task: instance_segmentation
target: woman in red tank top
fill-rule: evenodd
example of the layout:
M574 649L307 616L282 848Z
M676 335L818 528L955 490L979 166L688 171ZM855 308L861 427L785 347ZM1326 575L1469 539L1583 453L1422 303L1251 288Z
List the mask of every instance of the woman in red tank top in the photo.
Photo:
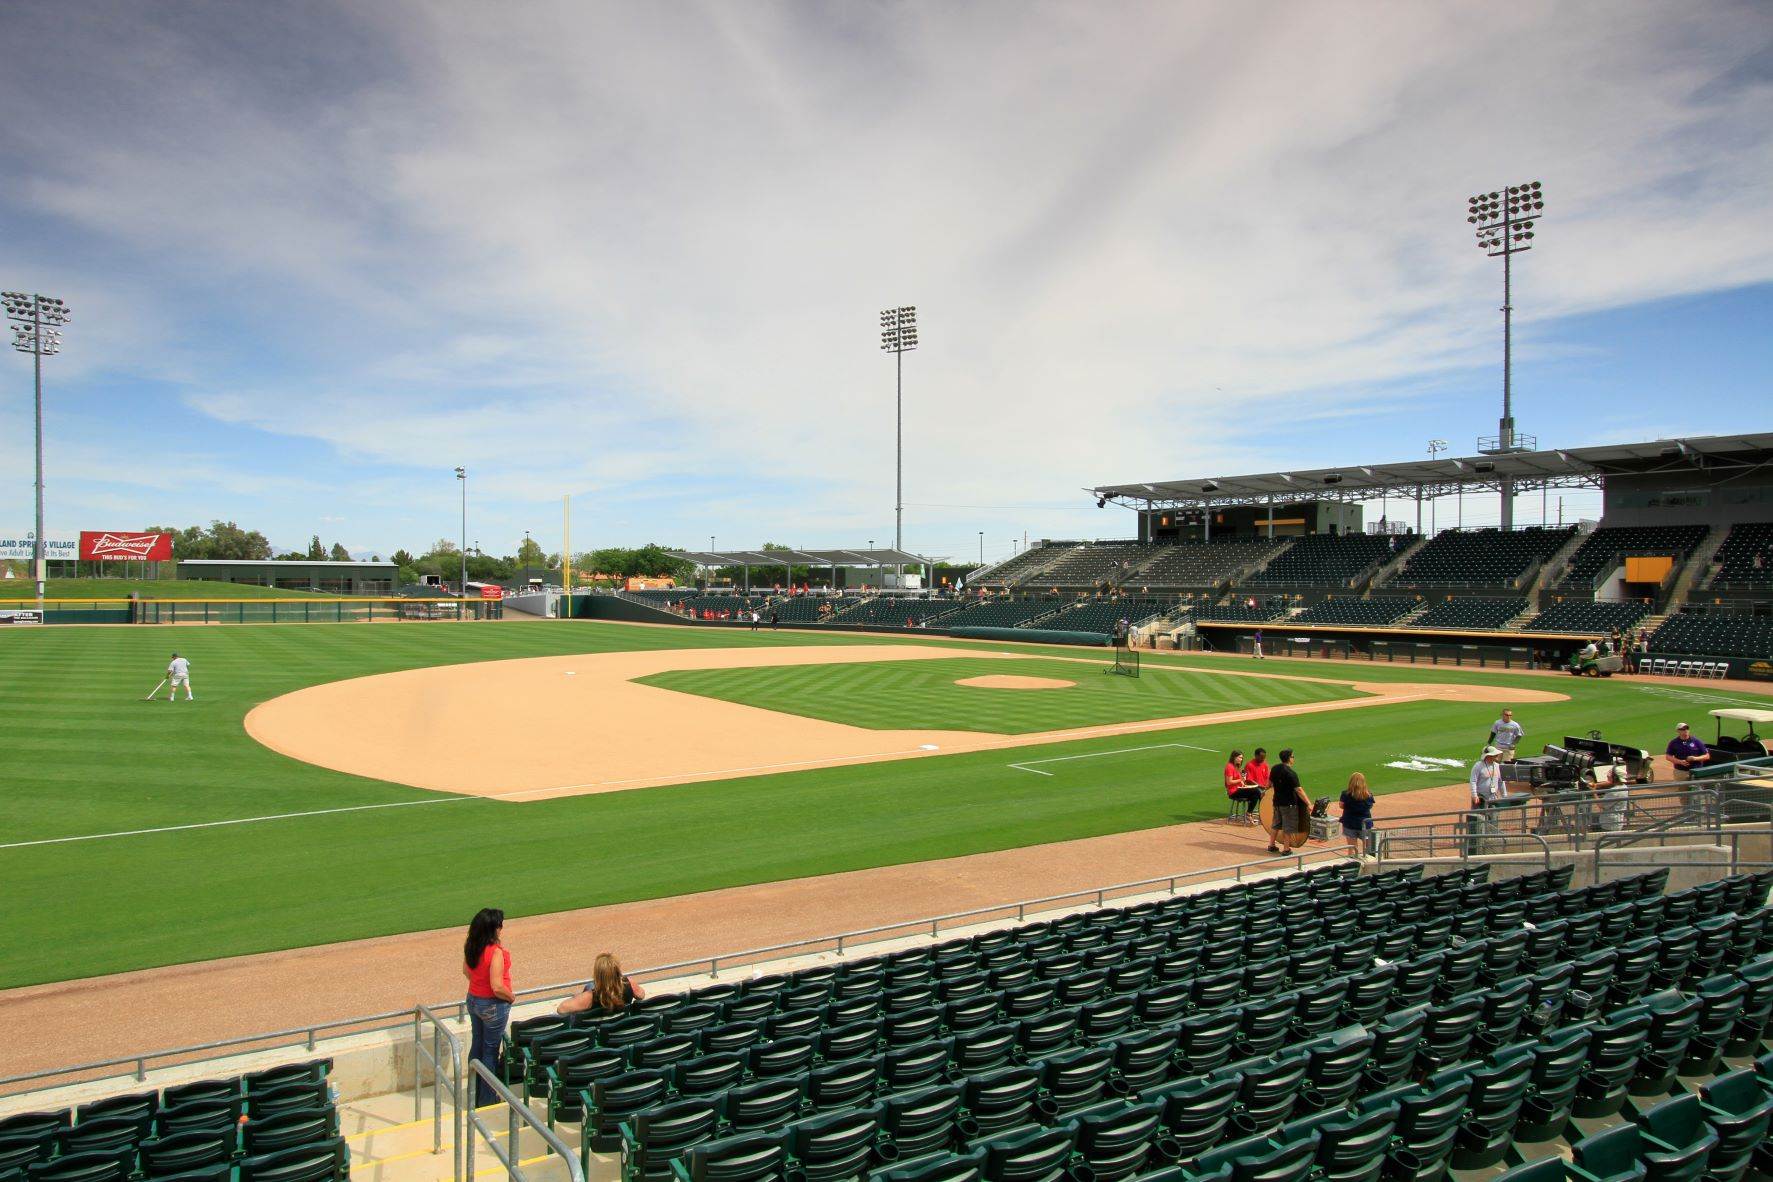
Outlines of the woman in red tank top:
M462 970L468 981L467 1009L472 1029L470 1059L482 1062L495 1076L499 1074L500 1049L514 998L511 980L511 956L499 941L504 921L503 911L486 907L473 918L465 943ZM475 1080L476 1107L496 1102L497 1097L489 1086L476 1073Z

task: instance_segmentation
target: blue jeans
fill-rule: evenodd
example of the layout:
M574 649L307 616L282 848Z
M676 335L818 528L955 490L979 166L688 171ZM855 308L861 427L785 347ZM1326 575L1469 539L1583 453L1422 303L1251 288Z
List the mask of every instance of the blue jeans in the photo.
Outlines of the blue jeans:
M482 1062L495 1076L499 1076L501 1043L508 1023L511 1005L498 999L469 996L465 1000L471 1024L470 1060ZM479 1107L495 1103L499 1099L489 1086L476 1074L474 1078L475 1086L475 1106Z

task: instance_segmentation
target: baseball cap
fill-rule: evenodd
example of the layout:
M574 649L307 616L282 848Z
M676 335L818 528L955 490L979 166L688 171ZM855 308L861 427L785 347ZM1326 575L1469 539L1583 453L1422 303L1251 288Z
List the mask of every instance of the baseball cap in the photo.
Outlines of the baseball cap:
M1500 749L1494 746L1486 745L1482 752L1483 757L1495 756L1499 756L1501 753Z
M1690 729L1689 724L1682 722L1677 725L1677 730L1686 730Z

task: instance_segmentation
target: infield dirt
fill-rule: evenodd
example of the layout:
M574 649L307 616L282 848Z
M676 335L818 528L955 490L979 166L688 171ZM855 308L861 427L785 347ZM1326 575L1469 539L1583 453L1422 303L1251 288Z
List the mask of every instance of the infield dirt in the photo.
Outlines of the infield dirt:
M872 730L641 684L634 679L669 671L953 658L956 650L939 646L867 645L630 652L547 657L441 666L328 683L274 698L249 712L244 725L253 739L285 755L334 770L441 792L524 801L814 768L898 760L1425 700L1532 702L1566 699L1565 694L1486 685L1376 683L1228 670L1207 670L1218 676L1279 677L1349 686L1367 696L1342 700L1227 711L1015 735L939 730ZM1033 658L1027 654L970 652L966 655L1013 662ZM1088 658L1058 658L1099 665Z

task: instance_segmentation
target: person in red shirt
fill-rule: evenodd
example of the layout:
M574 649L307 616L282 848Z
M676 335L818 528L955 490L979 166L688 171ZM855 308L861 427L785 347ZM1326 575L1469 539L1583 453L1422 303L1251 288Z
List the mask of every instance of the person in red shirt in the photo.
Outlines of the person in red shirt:
M471 1022L470 1059L482 1062L495 1076L499 1074L500 1049L514 999L511 977L511 957L500 941L505 916L501 909L485 908L478 912L471 923L464 946L463 975L469 980L466 1006ZM496 1102L498 1098L476 1073L476 1107Z
M1242 813L1237 816L1237 823L1248 825L1256 823L1255 808L1260 799L1261 791L1253 787L1248 780L1241 750L1233 749L1223 770L1223 782L1228 798L1244 806Z

